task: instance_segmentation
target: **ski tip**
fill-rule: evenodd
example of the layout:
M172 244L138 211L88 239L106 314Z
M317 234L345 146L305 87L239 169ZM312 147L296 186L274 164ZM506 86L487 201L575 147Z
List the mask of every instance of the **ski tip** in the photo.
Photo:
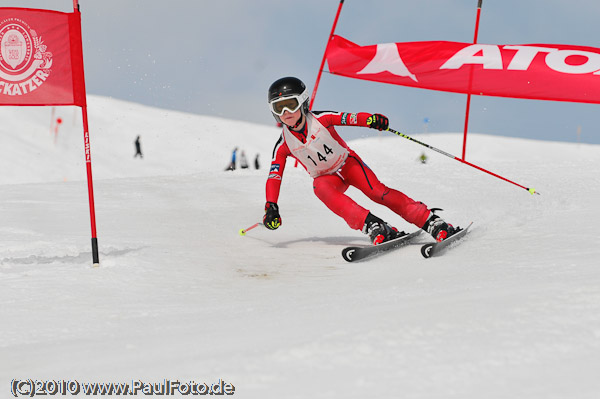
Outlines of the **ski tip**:
M469 230L470 228L473 224L472 220L466 227L462 228L458 227L460 229L455 233L460 233L462 231Z

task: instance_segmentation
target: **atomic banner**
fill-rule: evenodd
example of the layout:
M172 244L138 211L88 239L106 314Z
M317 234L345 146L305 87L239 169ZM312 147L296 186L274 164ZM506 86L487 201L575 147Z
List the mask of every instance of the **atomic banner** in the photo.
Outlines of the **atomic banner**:
M330 73L353 78L427 89L476 95L592 103L600 103L600 49L596 48L568 45L540 44L519 44L515 45L477 44L443 41L392 43L360 46L336 35L328 44L326 55Z
M85 90L81 44L81 29L80 12L68 13L46 10L19 8L0 8L0 105L70 105L85 106Z

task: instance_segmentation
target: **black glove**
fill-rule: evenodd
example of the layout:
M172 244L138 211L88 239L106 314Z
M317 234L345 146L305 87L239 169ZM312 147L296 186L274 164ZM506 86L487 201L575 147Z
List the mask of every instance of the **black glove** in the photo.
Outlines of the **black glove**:
M367 119L367 123L368 127L380 130L380 131L384 130L388 130L389 122L388 118L383 115L379 114L373 114Z
M281 218L279 214L278 204L271 202L266 202L265 207L265 214L263 218L263 223L265 227L271 230L277 229L281 224Z

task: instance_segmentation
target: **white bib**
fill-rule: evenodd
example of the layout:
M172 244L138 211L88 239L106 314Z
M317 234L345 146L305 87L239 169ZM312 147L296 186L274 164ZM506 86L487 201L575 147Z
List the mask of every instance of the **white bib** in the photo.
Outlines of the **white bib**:
M303 143L299 140L289 131L288 127L284 124L283 133L285 141L289 149L296 158L303 164L310 175L314 178L323 175L335 173L344 163L349 154L348 150L340 144L333 138L328 130L310 113L306 114L307 134L306 143Z

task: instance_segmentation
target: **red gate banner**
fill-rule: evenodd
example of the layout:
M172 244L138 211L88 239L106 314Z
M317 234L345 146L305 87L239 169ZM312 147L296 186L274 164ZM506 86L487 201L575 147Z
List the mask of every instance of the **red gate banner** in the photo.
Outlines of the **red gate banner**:
M393 43L360 46L336 35L328 44L327 59L330 73L353 78L435 90L478 95L591 103L600 103L600 49L580 46L547 44L498 45L437 41Z
M46 10L19 8L0 8L0 105L70 105L85 106L86 102L81 43L81 24L79 12L68 13Z

